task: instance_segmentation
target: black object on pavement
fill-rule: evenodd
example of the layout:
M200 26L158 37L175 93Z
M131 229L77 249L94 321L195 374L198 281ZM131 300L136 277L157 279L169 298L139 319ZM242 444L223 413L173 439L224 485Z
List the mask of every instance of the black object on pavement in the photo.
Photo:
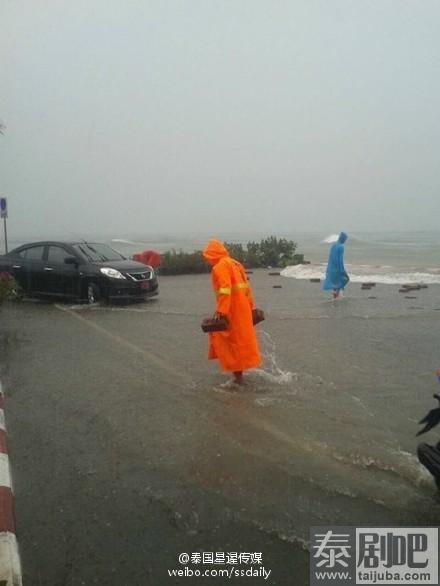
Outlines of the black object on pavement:
M440 421L440 406L430 410L425 416L425 417L420 420L419 424L426 423L425 427L416 434L418 436L423 434L429 431L437 425ZM440 395L434 393L433 397L437 399L440 404Z
M440 441L434 446L424 443L419 444L417 448L417 454L420 462L431 474L433 476L437 486L440 491ZM420 420L419 424L425 424L424 428L419 431L416 435L418 436L427 432L435 427L440 421L440 405L439 407L432 409ZM440 395L435 394L432 396L440 402Z

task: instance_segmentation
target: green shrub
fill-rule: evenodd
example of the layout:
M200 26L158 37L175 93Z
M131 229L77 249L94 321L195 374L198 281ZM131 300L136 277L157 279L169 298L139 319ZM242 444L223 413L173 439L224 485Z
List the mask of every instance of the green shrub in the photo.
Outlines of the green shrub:
M279 239L271 236L258 242L248 242L245 248L241 243L224 243L231 257L239 261L247 268L256 268L267 267L282 268L289 265L298 264L304 261L304 255L295 254L297 246L295 242L283 238ZM210 271L211 267L204 259L201 251L195 251L191 253L173 250L161 254L160 275L172 275L206 273Z
M160 274L165 275L176 275L192 273L206 273L210 271L210 267L203 258L201 251L195 251L192 253L186 253L181 250L177 251L173 249L162 254L161 257Z
M0 272L0 305L9 298L14 296L18 290L18 286L15 280L12 275L6 272Z
M244 250L241 244L225 243L225 246L228 250L231 256L241 262L248 268L258 268L271 266L277 268L295 264L295 253L297 246L296 242L271 236L258 242L248 242L246 246L246 250Z

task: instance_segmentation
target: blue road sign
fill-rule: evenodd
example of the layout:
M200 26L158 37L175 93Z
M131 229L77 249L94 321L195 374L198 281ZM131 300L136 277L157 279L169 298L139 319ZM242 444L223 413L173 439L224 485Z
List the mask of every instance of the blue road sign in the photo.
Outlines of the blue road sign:
M6 218L8 217L7 206L7 198L3 197L1 197L0 200L0 217L2 218Z

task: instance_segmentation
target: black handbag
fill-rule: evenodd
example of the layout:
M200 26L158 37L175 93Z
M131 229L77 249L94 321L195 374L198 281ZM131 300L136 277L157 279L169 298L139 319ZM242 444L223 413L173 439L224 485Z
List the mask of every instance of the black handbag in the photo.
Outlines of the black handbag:
M265 319L265 315L263 310L256 308L252 310L252 313L253 325L256 325L262 321L266 320Z
M225 316L220 316L222 317L207 318L202 321L201 327L204 333L210 332L214 332L225 331L228 329L228 322Z

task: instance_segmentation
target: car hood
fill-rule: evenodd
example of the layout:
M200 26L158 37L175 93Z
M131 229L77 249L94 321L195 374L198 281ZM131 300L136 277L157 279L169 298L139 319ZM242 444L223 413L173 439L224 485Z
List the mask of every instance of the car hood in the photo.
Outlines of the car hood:
M153 270L152 268L142 263L136 261L128 260L115 260L117 261L94 262L93 264L99 267L107 267L115 269L121 272L143 272L146 270Z

